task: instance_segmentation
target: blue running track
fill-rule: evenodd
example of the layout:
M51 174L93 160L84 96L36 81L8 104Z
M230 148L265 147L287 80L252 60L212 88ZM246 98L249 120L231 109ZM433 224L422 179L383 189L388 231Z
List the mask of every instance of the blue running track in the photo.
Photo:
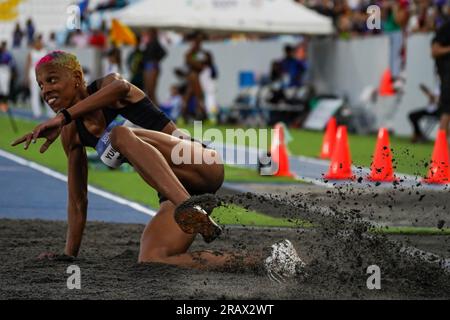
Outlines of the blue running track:
M66 220L67 214L67 187L65 182L31 168L8 159L0 155L0 218L23 219ZM126 205L115 202L93 193L89 192L89 197L88 220L124 223L146 223L150 220L151 216Z

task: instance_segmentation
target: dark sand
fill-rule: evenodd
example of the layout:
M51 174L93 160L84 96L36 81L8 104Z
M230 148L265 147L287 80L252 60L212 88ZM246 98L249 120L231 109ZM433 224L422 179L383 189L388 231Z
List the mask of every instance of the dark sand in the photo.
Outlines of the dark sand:
M59 260L36 260L37 255L45 251L61 252L64 245L66 227L65 223L33 220L0 220L0 299L87 299L321 299L450 299L450 275L441 268L443 261L434 256L414 256L401 252L403 245L414 246L445 257L449 256L450 236L389 236L371 235L365 231L369 225L360 219L359 213L352 210L338 210L319 204L304 196L291 195L287 198L266 198L260 195L242 194L220 196L223 201L254 207L258 206L279 216L306 219L318 226L310 230L301 229L228 227L220 238L211 244L205 244L199 236L192 246L191 251L207 249L253 253L262 251L275 242L285 238L291 240L307 265L308 278L297 277L284 284L278 284L269 280L262 271L238 268L221 271L205 271L185 269L159 264L137 264L140 234L145 226L139 225L88 222L80 255L75 261ZM66 286L66 268L73 264L79 265L82 275L81 290L68 290ZM381 268L381 290L369 290L366 285L368 266L375 264Z
M420 186L387 188L378 187L371 185L354 183L350 185L344 185L337 188L326 188L310 184L261 184L247 183L237 185L253 193L266 195L272 198L288 199L305 203L309 206L329 207L339 211L345 210L357 213L363 218L387 226L438 227L450 227L450 189L438 191L424 190ZM261 206L258 201L250 201L251 208L256 208L260 211L266 212L272 215L279 215L279 210L268 210L264 202ZM229 193L237 194L229 189Z

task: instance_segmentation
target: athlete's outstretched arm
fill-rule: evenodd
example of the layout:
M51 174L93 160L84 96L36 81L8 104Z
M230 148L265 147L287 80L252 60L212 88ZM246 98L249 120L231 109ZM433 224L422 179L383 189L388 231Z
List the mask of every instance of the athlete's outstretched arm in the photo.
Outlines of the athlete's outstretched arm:
M110 74L99 81L99 90L93 94L85 98L74 105L67 110L73 120L85 114L106 106L119 108L124 106L130 102L135 102L143 98L145 95L142 91L124 79L118 74ZM41 153L45 152L48 148L56 139L60 134L62 128L66 123L64 114L57 114L55 117L44 122L35 127L32 132L25 135L11 144L14 146L25 142L25 148L26 150L31 142L35 143L38 137L47 139L40 149Z
M67 109L72 119L76 119L85 114L107 106L120 108L118 104L122 103L125 104L130 101L133 101L134 96L141 94L141 98L144 98L144 93L126 80L119 74L113 73L98 81L99 90L93 94L89 96Z
M87 159L84 147L80 145L74 145L70 143L70 135L69 130L64 130L61 136L63 147L68 159L68 228L66 238L65 254L71 256L77 256L79 251L87 216L87 207L88 203L87 192Z

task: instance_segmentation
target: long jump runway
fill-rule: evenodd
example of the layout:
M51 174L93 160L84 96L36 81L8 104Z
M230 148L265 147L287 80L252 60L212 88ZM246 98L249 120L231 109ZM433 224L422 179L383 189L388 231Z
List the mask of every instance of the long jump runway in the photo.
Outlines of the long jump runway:
M19 219L67 220L67 185L65 176L34 163L0 150L0 218ZM89 187L89 195L88 221L98 221L124 223L147 223L154 214L154 211L132 202L126 200L93 187Z

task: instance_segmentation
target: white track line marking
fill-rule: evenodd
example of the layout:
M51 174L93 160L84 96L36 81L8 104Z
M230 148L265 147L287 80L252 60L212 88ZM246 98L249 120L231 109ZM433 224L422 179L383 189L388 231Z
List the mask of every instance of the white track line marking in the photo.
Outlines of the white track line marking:
M59 180L67 183L67 176L46 167L25 159L17 156L5 151L0 149L0 156L1 156L19 164L30 168L38 171L46 175L50 176ZM130 201L105 191L99 189L88 184L88 191L92 193L112 201L129 207L137 211L141 212L150 216L155 216L156 212L141 205L135 202Z

